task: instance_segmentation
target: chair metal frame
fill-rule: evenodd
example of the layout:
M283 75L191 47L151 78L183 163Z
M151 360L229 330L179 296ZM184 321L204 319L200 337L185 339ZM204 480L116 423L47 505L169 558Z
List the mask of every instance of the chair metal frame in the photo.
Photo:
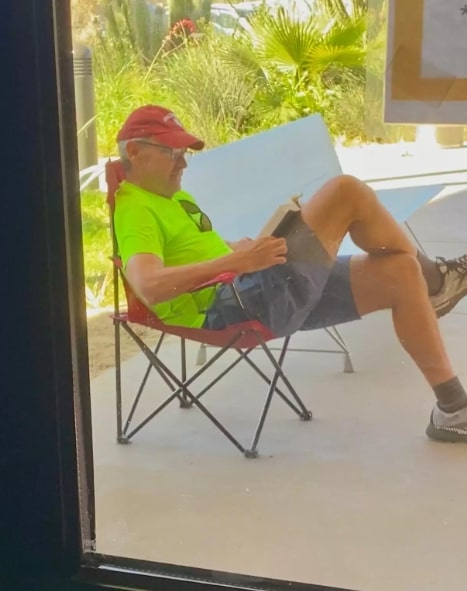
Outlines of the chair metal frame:
M117 413L117 441L123 444L127 443L148 423L173 401L177 398L181 408L190 408L195 405L227 438L236 448L248 458L257 457L260 438L274 394L278 395L301 420L310 421L313 415L305 406L303 402L283 371L283 363L287 350L290 337L285 339L277 360L265 342L276 337L256 320L247 321L224 331L209 331L202 329L186 329L164 325L152 312L136 299L122 274L128 301L128 311L122 313L119 308L118 271L118 262L114 271L115 291L115 308L113 316L115 331L116 407ZM247 449L208 409L199 399L242 360L245 360L268 385L267 395L250 445ZM148 365L125 420L122 411L122 384L120 350L120 332L122 328L131 337L149 361ZM152 369L156 371L171 391L170 395L146 417L133 427L134 415ZM187 375L186 339L207 342L219 349L204 365L190 376ZM167 334L174 334L180 337L181 366L179 377L159 358L158 353ZM230 349L236 350L239 356L197 393L193 393L191 388L196 380ZM162 331L154 348L150 348L128 323L130 322L150 327ZM268 377L248 355L258 347L262 348L272 367L272 375ZM288 391L287 395L277 386L280 378ZM237 298L239 296L232 282L231 286ZM209 333L217 333L210 338Z
M344 360L343 373L355 373L350 350L339 330L334 326L322 328L331 339L335 342L339 349L307 348L288 347L287 352L294 352L317 353L339 354L344 356ZM203 365L207 360L207 351L208 345L202 342L198 351L196 365ZM270 351L280 351L282 348L274 347L270 347Z

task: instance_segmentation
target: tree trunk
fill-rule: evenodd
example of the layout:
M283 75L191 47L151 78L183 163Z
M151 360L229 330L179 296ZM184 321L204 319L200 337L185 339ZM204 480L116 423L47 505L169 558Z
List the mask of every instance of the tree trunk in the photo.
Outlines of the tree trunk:
M193 20L193 13L194 11L193 0L169 0L169 23L171 28L177 21L186 18Z
M210 15L212 0L194 0L194 9L193 13L194 19L192 20L204 19L205 23L210 21Z

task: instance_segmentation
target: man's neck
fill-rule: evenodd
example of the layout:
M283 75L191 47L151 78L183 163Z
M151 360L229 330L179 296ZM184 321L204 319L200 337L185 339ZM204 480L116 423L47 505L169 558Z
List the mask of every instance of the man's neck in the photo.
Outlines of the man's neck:
M138 178L137 178L129 172L126 177L126 180L134 185L139 187L146 191L165 198L170 199L172 198L172 195L168 196L163 194L160 189L161 188L156 186L153 182Z

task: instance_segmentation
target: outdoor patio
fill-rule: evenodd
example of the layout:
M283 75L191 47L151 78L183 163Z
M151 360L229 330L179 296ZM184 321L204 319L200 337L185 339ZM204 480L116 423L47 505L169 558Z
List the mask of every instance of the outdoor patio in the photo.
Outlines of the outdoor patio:
M279 399L274 400L259 446L260 458L247 461L197 409L183 410L175 402L137 435L129 446L115 444L114 372L111 368L92 381L93 428L98 552L240 573L372 591L433 591L465 588L467 581L465 554L467 515L467 446L433 443L424 436L434 398L420 374L395 339L389 313L380 313L339 328L351 350L355 374L344 374L342 355L318 353L289 353L284 368L314 416L313 422L300 422ZM413 216L410 224L429 255L456 256L467 252L467 187L460 186L445 188L442 197ZM247 367L239 366L203 398L209 409L223 420L247 444L253 431L266 393L265 384ZM439 322L454 366L462 380L467 384L467 300ZM360 156L358 165L344 158L344 169L367 178L414 173L420 163L420 170L435 170L424 162L422 154L393 167L379 150L374 166ZM153 374L137 414L142 417L154 409L167 390ZM125 386L136 385L147 364L142 354L124 363L123 376ZM333 344L323 330L295 336L293 345L330 348ZM436 161L441 168L444 157L452 170L465 168L465 149L441 152ZM178 342L174 338L163 347L164 359L177 366ZM198 345L188 346L188 363L194 369Z

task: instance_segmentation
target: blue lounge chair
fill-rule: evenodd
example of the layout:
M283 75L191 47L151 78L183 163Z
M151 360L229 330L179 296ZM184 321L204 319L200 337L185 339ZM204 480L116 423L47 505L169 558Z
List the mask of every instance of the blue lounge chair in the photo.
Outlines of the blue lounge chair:
M228 240L235 240L247 236L254 237L277 207L293 195L301 194L305 197L311 196L328 180L342 173L340 163L324 121L319 115L313 115L211 150L204 151L194 156L184 174L183 188L194 195L201 208L208 213L216 230ZM442 184L378 190L377 195L385 206L400 223L406 223L413 213L436 196L443 188ZM353 372L350 351L338 330L334 326L324 329L338 346L338 350L309 349L310 352L340 353L344 355L344 372ZM360 250L346 237L340 250L340 254L355 254ZM201 365L206 359L206 349L202 345L197 359Z

